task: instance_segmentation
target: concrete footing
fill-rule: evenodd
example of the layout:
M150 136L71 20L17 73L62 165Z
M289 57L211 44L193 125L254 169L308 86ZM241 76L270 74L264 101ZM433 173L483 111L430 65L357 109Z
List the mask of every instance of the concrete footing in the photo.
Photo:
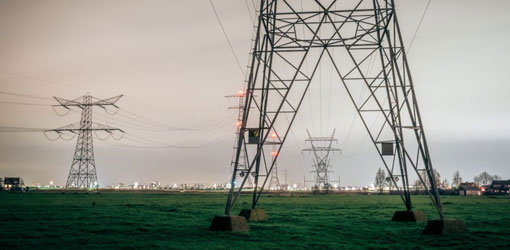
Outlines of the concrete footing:
M447 220L429 220L423 232L423 234L428 235L439 235L456 234L460 234L467 233L467 228L465 225L464 221L460 220L449 219Z
M408 222L424 222L426 221L426 217L423 212L419 211L396 211L393 216L392 219L392 221Z
M229 216L223 215L225 216L215 216L210 226L209 230L212 231L221 231L242 232L247 232L251 231L245 217L241 216Z
M254 209L243 209L239 214L239 216L245 217L247 221L264 221L268 220L268 217L264 209L260 209L256 208Z

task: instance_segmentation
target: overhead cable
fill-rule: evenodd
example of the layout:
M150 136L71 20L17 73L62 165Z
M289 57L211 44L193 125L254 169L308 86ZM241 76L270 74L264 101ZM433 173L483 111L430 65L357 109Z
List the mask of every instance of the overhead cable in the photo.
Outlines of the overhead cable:
M209 0L210 3L213 11L217 19L223 33L226 39L232 53L242 74L244 78L246 78L246 74L242 67L238 57L232 45L228 35L223 25L212 0Z

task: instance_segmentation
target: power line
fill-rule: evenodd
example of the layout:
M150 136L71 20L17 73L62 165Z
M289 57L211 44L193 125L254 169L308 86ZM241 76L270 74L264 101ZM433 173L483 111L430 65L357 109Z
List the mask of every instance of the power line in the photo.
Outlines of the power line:
M0 74L3 74L13 76L19 78L23 78L31 80L34 80L40 83L42 83L48 85L56 85L69 87L85 89L86 88L81 87L77 86L79 87L70 86L69 84L58 82L50 81L30 76L12 72L7 71L0 69Z
M205 120L197 122L191 125L178 127L167 124L163 122L156 121L142 116L124 109L118 109L121 111L118 115L132 121L130 122L116 118L111 117L110 119L136 127L135 129L151 129L154 131L190 131L209 130L221 127L226 124L225 113L224 111L222 116L218 115L218 112L213 113L210 117ZM52 98L21 93L9 92L0 90L0 94L28 98L47 100L55 100ZM39 103L24 101L8 101L0 100L0 103L14 105L39 106L54 106L50 104ZM72 112L78 112L76 111L71 109Z
M19 93L4 91L0 90L0 94L6 95L17 96L21 97L37 99L46 100L53 100L52 98L40 96L35 95L31 95Z
M249 6L248 0L245 0L245 3L250 17L250 21L251 21L254 26L255 24L255 22L253 16L251 12L251 10Z
M17 105L35 106L52 106L49 104L36 103L20 102L4 101L0 101L0 103L6 104Z
M212 0L209 0L210 3L214 13L217 19L223 33L226 39L231 51L234 56L240 70L244 78L246 78L246 73L245 73L237 55L233 47L226 31L216 10L214 4Z
M203 120L197 121L189 121L190 124L185 126L175 126L169 125L161 121L157 121L152 119L147 118L125 110L125 109L119 110L128 114L121 114L121 116L128 115L133 116L129 119L134 121L140 119L144 121L138 121L146 125L153 125L159 128L163 127L166 129L174 131L183 130L191 131L194 130L203 130L211 128L211 126L221 121L227 121L228 112L224 110L224 106L222 106L213 112L209 112L209 116ZM143 105L149 106L151 105L131 97L130 96L129 100L133 100ZM176 120L182 121L190 118L179 117Z
M432 1L433 0L429 0L423 13L421 17L420 21L418 25L411 41L407 49L407 54L409 54L409 53L417 35L420 29L427 12Z
M42 128L29 128L25 127L7 126L0 126L0 132L42 132L46 130Z
M165 123L150 119L132 112L119 108L116 116L112 116L107 118L93 110L92 112L96 118L116 126L125 127L135 130L154 132L191 132L195 131L200 133L190 137L176 144L169 144L149 139L129 133L128 140L134 141L148 146L142 146L145 148L200 148L218 144L230 138L229 136L222 133L217 133L216 129L224 128L231 122L224 116L229 113L224 110L221 114L214 112L210 117L203 121L197 122L193 125L178 127L169 125ZM5 126L0 128L0 132L43 132L48 129L35 128L9 127ZM52 100L52 98L4 91L0 91L0 94L10 95L20 97L33 98L37 99ZM49 104L26 102L0 101L0 103L21 105L38 106L54 106ZM77 113L82 113L69 107L69 111ZM106 107L104 112L109 113ZM133 146L141 146L139 145L130 145Z
M216 140L200 144L191 145L179 144L168 144L149 139L135 135L130 133L126 133L126 139L130 140L133 142L138 143L138 145L134 144L118 143L106 143L112 145L119 146L123 146L136 148L157 149L190 149L205 148L220 144L229 139L229 137L223 136L223 139L219 140Z

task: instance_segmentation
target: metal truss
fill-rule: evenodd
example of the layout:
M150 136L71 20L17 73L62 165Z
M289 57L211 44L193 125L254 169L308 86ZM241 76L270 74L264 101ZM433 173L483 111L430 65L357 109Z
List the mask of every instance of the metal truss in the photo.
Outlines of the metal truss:
M224 97L229 98L237 98L239 103L235 106L231 106L227 109L233 109L238 110L238 115L236 123L236 135L234 144L233 148L232 159L230 164L231 166L231 173L235 173L237 176L242 178L246 176L247 178L247 184L253 186L252 177L249 170L247 166L248 164L248 159L246 155L246 152L244 144L241 145L241 152L237 166L237 168L233 168L236 163L236 155L239 138L240 130L242 123L245 102L246 92L242 91L234 95L228 95Z
M270 174L270 180L268 185L268 189L269 188L273 190L279 190L282 188L281 187L278 175L278 163L276 159L277 158L278 150L277 144L273 144L272 146L271 155L271 159L274 163L273 168ZM276 138L276 134L272 134L273 142L275 142Z
M93 106L98 106L106 109L107 106L112 106L118 108L115 104L122 96L122 95L106 99L99 99L88 95L71 100L55 97L59 105L54 105L68 109L72 107L78 107L82 109L81 114L81 119L79 123L75 123L55 129L47 130L44 132L54 132L60 135L66 133L79 134L71 167L66 184L66 188L82 188L87 189L94 188L98 188L96 168L94 157L93 140L93 133L99 131L103 131L111 134L116 131L123 133L123 130L106 125L93 122L92 119Z
M252 209L256 206L262 192L305 96L321 63L330 63L339 84L343 86L363 123L377 152L393 183L398 189L407 210L412 210L409 182L409 175L416 176L423 183L422 172L429 180L428 194L442 219L443 213L417 100L393 0L311 1L277 0L261 0L258 15L257 33L251 56L251 65L243 114L234 167L234 174L240 165L241 151L244 145L248 159L248 171L255 173ZM236 180L237 175L233 174L225 211L225 215L230 215L247 177ZM272 144L278 147L274 160L270 156ZM277 134L276 141L268 140L268 134Z
M313 161L313 165L314 171L311 173L315 173L314 180L314 189L320 190L322 189L329 190L331 186L329 175L333 171L329 170L332 168L330 154L333 152L341 152L341 150L337 148L332 147L333 142L337 142L338 140L334 138L335 133L335 129L330 137L312 137L309 131L307 129L308 137L305 141L310 143L311 147L301 150L304 152L313 152L314 157Z

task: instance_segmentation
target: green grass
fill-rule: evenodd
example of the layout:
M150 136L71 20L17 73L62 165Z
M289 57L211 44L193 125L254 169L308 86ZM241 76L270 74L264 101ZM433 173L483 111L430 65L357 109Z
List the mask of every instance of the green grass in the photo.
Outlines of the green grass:
M446 217L464 219L469 230L468 235L446 236L425 236L420 234L426 223L407 223L391 222L393 211L403 209L403 204L398 196L331 195L292 197L263 196L260 201L260 207L265 208L270 218L269 222L250 222L251 233L209 232L208 228L213 216L222 213L226 196L222 194L201 194L171 193L165 194L143 193L62 194L50 193L36 193L18 194L0 193L0 249L18 248L35 249L65 248L70 249L124 248L137 249L147 248L180 249L356 249L363 248L392 249L399 248L426 249L430 248L487 249L510 249L510 197L443 197ZM424 211L429 219L437 218L429 199L424 196L413 197L415 209ZM249 207L249 196L240 199L235 211Z

